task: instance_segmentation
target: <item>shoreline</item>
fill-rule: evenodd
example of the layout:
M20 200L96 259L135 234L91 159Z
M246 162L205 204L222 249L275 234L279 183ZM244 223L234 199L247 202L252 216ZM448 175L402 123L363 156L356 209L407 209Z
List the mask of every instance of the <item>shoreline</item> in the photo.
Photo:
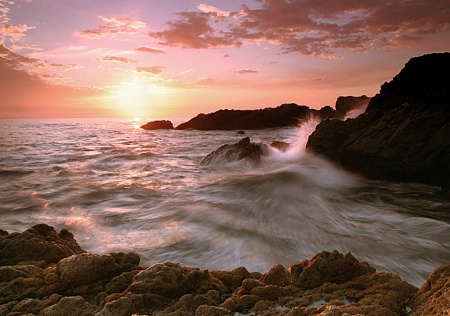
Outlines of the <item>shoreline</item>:
M308 260L304 260L287 268L277 264L266 273L250 272L242 266L228 271L212 271L182 266L176 263L158 263L145 267L139 265L140 257L135 253L113 253L101 256L84 251L77 243L72 233L66 230L57 233L52 227L42 223L20 233L8 233L0 229L0 315L135 315L243 315L352 315L356 314L373 315L439 315L450 311L446 303L450 295L450 264L437 267L420 289L404 281L394 273L378 272L367 263L358 261L351 253L342 254L337 251L329 252L323 250Z

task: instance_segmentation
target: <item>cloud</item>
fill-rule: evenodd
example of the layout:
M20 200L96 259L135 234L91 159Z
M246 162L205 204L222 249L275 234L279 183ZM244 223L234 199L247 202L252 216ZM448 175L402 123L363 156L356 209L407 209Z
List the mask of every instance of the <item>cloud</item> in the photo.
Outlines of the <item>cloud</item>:
M30 65L39 64L43 64L39 60L19 55L7 49L4 45L0 45L0 67L1 71L0 80L0 117L5 118L30 117L52 117L57 116L61 117L68 116L76 117L85 116L103 116L107 114L104 110L98 109L89 109L88 106L89 101L101 96L103 92L98 90L75 88L52 84L43 79L44 75L40 76L31 72L25 68ZM51 75L47 75L45 79L53 79Z
M200 10L206 13L212 13L216 15L217 16L221 16L226 17L230 16L230 12L228 11L222 10L213 6L206 4L200 4L196 7Z
M164 51L160 49L156 48L146 47L141 47L134 49L137 51L149 53L164 53Z
M122 63L136 63L136 61L125 57L115 56L106 56L100 59L103 61L119 62Z
M149 67L137 67L136 70L138 72L146 72L154 74L158 74L162 72L166 67L162 66L153 66Z
M150 32L149 36L162 40L161 45L172 46L180 46L184 48L192 48L197 49L214 47L233 46L241 46L240 42L234 38L229 36L226 32L220 30L216 31L209 23L215 23L210 20L216 16L216 13L194 12L183 12L176 14L177 18L175 20L167 22L168 28L169 29L158 32Z
M448 0L423 1L419 0L393 0L388 2L368 0L353 1L349 0L336 1L320 0L257 0L261 5L254 9L242 4L240 11L228 12L206 4L200 4L196 7L202 12L187 11L176 14L176 18L167 23L167 28L158 32L150 32L150 36L160 39L162 45L199 49L215 47L241 46L245 43L262 42L278 46L282 53L294 53L331 58L339 58L338 52L342 49L360 52L377 49L391 49L415 45L421 42L424 37L443 31L450 31L450 10L448 10Z
M104 23L97 28L83 31L76 33L79 36L89 39L99 39L105 37L113 37L119 34L134 34L138 33L138 29L145 28L147 23L129 18L113 17L98 16Z
M78 69L83 68L83 67L77 64L65 64L57 63L53 63L49 65L56 68L60 68L67 71L70 70Z
M241 74L255 74L258 72L254 70L249 70L245 69L243 70L235 71L236 73Z

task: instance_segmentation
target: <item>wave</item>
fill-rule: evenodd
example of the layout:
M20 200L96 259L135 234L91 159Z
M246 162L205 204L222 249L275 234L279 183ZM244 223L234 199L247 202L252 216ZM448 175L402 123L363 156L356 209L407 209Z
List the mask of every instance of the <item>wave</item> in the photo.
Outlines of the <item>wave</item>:
M34 173L34 171L33 170L23 169L0 169L0 176L7 177L16 177L25 176Z

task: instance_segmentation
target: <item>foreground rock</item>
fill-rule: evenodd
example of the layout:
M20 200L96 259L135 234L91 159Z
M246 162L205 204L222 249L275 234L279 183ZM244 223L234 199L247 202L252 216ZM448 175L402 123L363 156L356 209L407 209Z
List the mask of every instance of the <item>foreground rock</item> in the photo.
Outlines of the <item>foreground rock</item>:
M43 261L44 264L55 263L68 256L85 252L77 243L72 234L66 230L57 233L53 228L44 224L40 224L33 227L20 234L16 233L9 234L6 232L0 235L0 266L9 265L14 265L20 262L39 261Z
M167 120L157 120L159 121L155 121L149 122L139 127L145 130L149 130L168 129L172 129L174 128L172 122Z
M307 148L341 163L345 167L370 177L389 180L419 182L442 186L443 191L449 191L450 184L450 53L427 55L411 59L404 68L391 82L383 84L379 94L372 98L364 114L346 121L332 120L322 121L308 140Z
M265 274L251 273L242 267L229 271L210 271L187 267L174 263L158 263L149 267L139 267L139 256L134 253L119 253L100 256L83 252L66 257L54 264L48 259L41 262L28 262L0 266L0 315L16 316L21 315L61 316L80 315L110 316L114 315L207 316L244 314L261 315L284 315L288 316L311 315L408 315L444 315L449 312L450 286L450 264L438 267L419 290L391 273L378 273L366 263L360 263L351 253L328 252L322 251L312 258L286 268L278 264ZM28 234L33 228L21 234L2 234L1 239L13 235L22 241L27 237L40 242ZM45 226L48 235L58 235L51 226L37 225L41 231ZM19 262L19 258L11 257L9 262Z
M290 126L296 126L300 120L307 119L311 114L322 119L336 117L336 111L328 106L318 110L311 109L306 106L300 106L296 104L284 104L274 108L268 108L256 110L220 110L216 112L207 114L200 114L187 122L183 123L175 128L179 130L189 129L206 130L229 130L252 129L259 129Z

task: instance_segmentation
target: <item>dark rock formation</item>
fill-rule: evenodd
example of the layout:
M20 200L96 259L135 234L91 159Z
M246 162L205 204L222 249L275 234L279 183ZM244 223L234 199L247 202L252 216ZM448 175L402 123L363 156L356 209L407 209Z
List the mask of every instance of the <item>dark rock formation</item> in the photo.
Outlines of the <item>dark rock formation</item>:
M152 121L145 124L139 127L145 130L149 130L166 129L172 129L174 128L172 122L167 120L159 120L155 121Z
M309 117L309 115L315 115L323 119L325 118L336 117L336 112L329 106L319 110L313 110L306 106L300 106L296 104L284 104L274 108L268 108L256 110L220 110L216 112L207 114L200 114L187 122L183 123L175 128L179 130L187 129L208 130L228 130L251 129L259 129L279 127L290 126L294 126L298 124L299 120L303 120Z
M378 273L366 263L360 263L351 253L328 252L322 251L309 260L305 260L288 268L278 264L264 274L250 273L243 267L228 271L210 271L187 267L174 263L159 263L149 267L138 267L139 255L132 253L119 253L100 256L84 252L64 258L56 263L44 264L52 260L44 258L42 262L32 261L0 267L0 316L36 315L49 316L91 315L102 316L139 314L144 315L220 316L240 313L256 315L283 315L287 316L304 315L405 315L410 311L412 315L444 315L448 313L450 265L445 265L437 268L420 290L401 280L397 275L389 273ZM30 235L29 230L21 234L10 234L29 238L38 244L42 242ZM18 253L11 253L10 262L21 262L22 255Z
M420 182L435 185L441 185L445 192L450 186L450 53L441 53L412 58L391 82L383 84L379 94L372 98L364 114L346 121L332 120L324 120L317 127L315 132L309 137L307 148L341 163L345 167L370 177L389 180Z
M75 254L79 254L84 252L77 243L72 234L66 230L62 230L59 234L52 227L45 224L38 224L22 233L0 234L0 266L10 265L14 265L20 262L37 261L45 261L45 264L55 263L62 259Z
M359 97L349 96L341 96L336 100L336 104L335 106L337 117L341 119L344 118L350 111L358 109L365 110L371 98L366 96L367 95L363 95Z
M250 137L246 137L237 143L229 145L230 144L226 144L217 149L206 156L201 160L201 164L206 165L222 165L226 163L243 160L244 159L252 163L259 163L261 156L266 155L268 151L267 145L260 143L256 143L250 142Z

